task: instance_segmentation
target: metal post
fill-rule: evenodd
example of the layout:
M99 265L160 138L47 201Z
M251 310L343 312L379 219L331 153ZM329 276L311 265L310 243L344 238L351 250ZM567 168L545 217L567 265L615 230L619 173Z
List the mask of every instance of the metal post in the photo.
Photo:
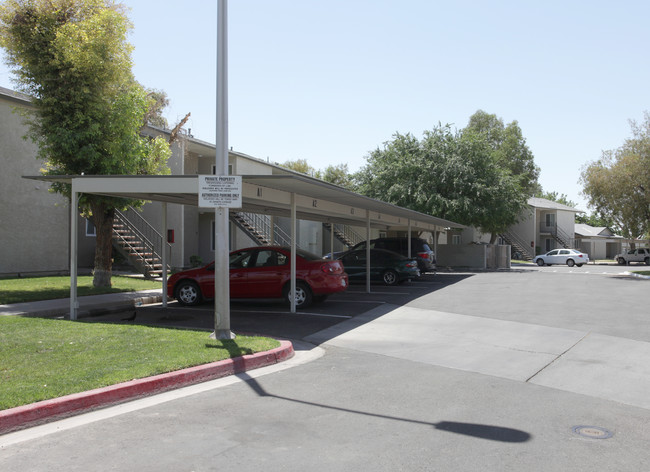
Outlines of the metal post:
M163 201L162 206L162 242L161 249L162 255L162 293L163 297L162 302L162 306L166 308L168 300L167 287L167 267L168 263L167 252L167 203Z
M407 242L407 253L409 258L412 258L412 253L411 234L411 221L409 217L408 222Z
M370 266L370 210L366 210L366 292L369 293L371 292L370 283L370 271L371 267Z
M295 193L291 193L291 242L290 249L291 253L290 258L290 291L291 295L290 310L291 313L296 313L296 303L295 299L296 289L296 239L297 235L296 212L296 197Z
M210 336L215 339L232 339L236 336L230 331L230 306L229 279L228 208L218 207L215 211L215 310L214 318L215 330ZM227 0L218 0L217 37L217 59L216 150L215 160L216 174L223 176L228 175L228 106L227 99L228 95L227 78Z
M75 188L75 180L72 179L71 201L70 204L71 209L70 214L70 230L71 234L70 241L70 320L77 320L78 305L77 292L78 238L78 194Z

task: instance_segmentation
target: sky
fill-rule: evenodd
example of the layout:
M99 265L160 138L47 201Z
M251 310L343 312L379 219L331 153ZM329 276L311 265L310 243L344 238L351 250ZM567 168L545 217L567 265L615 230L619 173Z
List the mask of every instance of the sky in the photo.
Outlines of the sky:
M363 167L370 152L391 140L396 132L422 137L424 131L445 123L461 130L478 109L498 116L506 123L517 121L541 171L540 182L544 190L566 195L583 210L588 210L579 180L581 167L601 157L602 151L618 148L631 135L630 120L642 121L646 110L650 110L650 27L650 2L623 0L617 2L594 0L527 2L519 0L468 1L398 0L232 0L228 1L228 146L240 152L275 163L304 159L315 169L346 163L351 173ZM147 87L166 91L171 103L165 114L172 126L188 113L192 115L186 126L194 137L214 144L216 131L216 44L217 0L123 0L134 28L128 40L135 46L133 71L138 81ZM0 67L0 85L12 89L10 74L4 65Z

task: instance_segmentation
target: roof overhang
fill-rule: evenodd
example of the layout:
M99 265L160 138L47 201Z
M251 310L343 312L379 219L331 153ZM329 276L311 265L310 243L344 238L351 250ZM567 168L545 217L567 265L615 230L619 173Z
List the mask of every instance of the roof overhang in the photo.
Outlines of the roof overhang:
M314 178L292 175L242 175L243 193L242 197L243 205L240 211L289 217L291 213L291 195L295 193L297 218L301 219L358 226L365 226L369 219L370 227L397 230L416 229L422 231L441 231L447 228L464 228L463 225L370 198ZM199 175L155 176L139 176L125 175L84 176L25 176L29 179L72 184L75 192L188 205L198 206Z

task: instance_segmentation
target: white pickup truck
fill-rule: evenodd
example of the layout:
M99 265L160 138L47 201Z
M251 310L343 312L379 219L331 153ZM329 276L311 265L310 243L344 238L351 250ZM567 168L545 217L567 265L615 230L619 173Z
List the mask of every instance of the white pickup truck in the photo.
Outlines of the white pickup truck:
M630 249L623 253L615 256L615 260L621 265L628 264L632 262L636 262L645 263L646 265L650 265L650 249L646 248L640 248L636 249Z

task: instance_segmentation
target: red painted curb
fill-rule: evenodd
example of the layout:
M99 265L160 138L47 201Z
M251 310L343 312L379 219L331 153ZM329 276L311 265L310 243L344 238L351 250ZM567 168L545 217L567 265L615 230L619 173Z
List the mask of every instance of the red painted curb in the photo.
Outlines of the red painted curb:
M20 429L82 413L92 409L96 409L121 402L231 375L278 363L294 356L294 350L290 341L280 341L281 346L272 350L193 367L101 388L0 411L0 435Z

